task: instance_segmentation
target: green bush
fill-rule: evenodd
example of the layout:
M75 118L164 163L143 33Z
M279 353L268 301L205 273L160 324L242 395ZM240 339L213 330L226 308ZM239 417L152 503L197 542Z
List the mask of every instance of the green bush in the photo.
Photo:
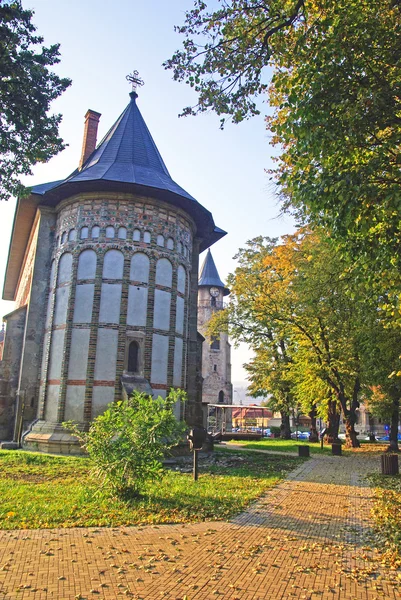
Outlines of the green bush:
M78 439L93 463L93 473L100 478L102 483L120 497L125 497L138 495L145 482L161 478L163 474L162 460L168 450L182 438L186 425L178 421L173 413L173 407L176 401L185 401L185 392L171 390L166 399L159 397L155 399L142 393L135 392L129 400L111 403L103 414L98 416L92 423L88 432L82 432L73 422L63 423Z

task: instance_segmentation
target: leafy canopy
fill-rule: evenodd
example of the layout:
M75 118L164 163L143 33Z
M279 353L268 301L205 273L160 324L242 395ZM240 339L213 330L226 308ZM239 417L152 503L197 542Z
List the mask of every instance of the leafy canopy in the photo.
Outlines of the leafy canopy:
M59 44L43 46L43 38L35 33L36 28L32 21L33 11L23 9L20 1L5 2L0 0L0 180L0 199L7 199L12 195L19 195L24 191L18 177L31 174L31 167L39 162L45 162L66 147L58 133L58 129L61 119L61 114L48 115L51 102L61 95L71 83L70 79L60 77L47 68L59 62Z
M206 2L195 0L193 9L186 13L184 24L176 29L184 37L183 46L164 65L173 70L175 80L187 82L197 93L198 105L184 108L183 114L194 114L211 109L222 116L222 125L227 117L237 123L259 112L257 96L268 96L274 113L266 120L272 135L272 143L279 146L281 153L271 175L286 208L294 209L300 219L328 227L354 257L370 266L367 272L372 277L372 261L385 276L387 286L400 286L401 246L401 176L401 3L394 0L239 0L220 0L215 10L209 10Z

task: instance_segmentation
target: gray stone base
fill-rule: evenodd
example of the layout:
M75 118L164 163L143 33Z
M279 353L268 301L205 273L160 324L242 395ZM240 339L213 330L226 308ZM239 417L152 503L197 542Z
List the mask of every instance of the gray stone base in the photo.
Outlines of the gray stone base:
M33 426L31 430L22 435L22 447L26 450L55 454L70 455L81 455L85 454L80 445L76 437L72 435L58 423L52 423L44 421L37 421Z
M0 443L0 448L3 450L16 450L20 448L20 444L18 442L10 441L5 441Z

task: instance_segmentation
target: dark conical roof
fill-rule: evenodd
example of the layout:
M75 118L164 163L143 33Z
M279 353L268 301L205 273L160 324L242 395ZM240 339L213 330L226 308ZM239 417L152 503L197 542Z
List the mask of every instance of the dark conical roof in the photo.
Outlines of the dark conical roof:
M103 139L81 168L76 170L64 180L36 186L32 188L32 193L42 195L52 206L72 194L82 191L102 191L106 190L133 191L149 195L180 207L194 218L202 241L201 250L205 249L227 233L215 226L211 213L182 188L173 181L139 110L136 103L137 93L131 92L131 101Z
M223 294L228 296L229 291L221 280L216 267L210 250L209 249L206 256L201 269L200 276L198 282L198 287L203 286L218 287L223 288Z

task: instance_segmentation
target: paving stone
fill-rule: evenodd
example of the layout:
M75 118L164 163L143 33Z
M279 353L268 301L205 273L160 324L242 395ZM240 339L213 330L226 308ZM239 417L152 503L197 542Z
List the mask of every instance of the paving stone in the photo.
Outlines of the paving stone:
M117 600L127 598L182 600L185 596L190 600L232 600L299 599L362 600L399 599L401 590L397 572L380 565L380 554L375 550L370 512L373 494L366 480L366 473L378 471L379 458L356 455L348 457L317 456L304 463L283 481L230 522L207 522L196 524L135 527L0 531L0 600L94 599Z

